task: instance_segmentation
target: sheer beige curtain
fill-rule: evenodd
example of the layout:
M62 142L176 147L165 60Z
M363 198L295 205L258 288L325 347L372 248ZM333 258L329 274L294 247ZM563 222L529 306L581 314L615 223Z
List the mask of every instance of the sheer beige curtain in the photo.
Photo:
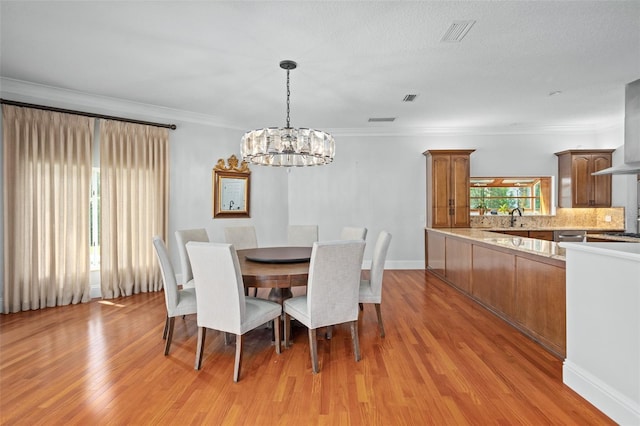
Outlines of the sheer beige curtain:
M153 251L152 238L155 234L166 239L168 231L169 161L169 138L167 129L156 127L101 119L100 126L101 212L101 289L103 298L113 298L145 292L161 290L162 286L160 271Z
M90 300L89 265L89 203L91 176L91 149L95 119L85 117L7 105L3 105L4 185L4 299L3 312L8 313L83 302Z

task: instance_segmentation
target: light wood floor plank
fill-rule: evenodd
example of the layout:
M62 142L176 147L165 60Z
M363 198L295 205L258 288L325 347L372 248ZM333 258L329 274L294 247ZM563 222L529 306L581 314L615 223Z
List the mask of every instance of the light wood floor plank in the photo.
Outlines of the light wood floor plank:
M379 337L375 308L366 304L358 325L362 360L356 364L348 325L335 327L330 341L319 331L318 351L320 374L312 375L307 329L294 327L291 347L276 355L269 328L263 327L246 335L240 383L233 383L234 344L225 345L222 333L208 331L201 371L194 370L197 327L195 316L176 319L170 355L163 356L164 294L141 294L126 298L0 316L0 423L9 425L58 424L160 424L343 425L355 424L378 425L550 424L601 425L614 423L561 382L563 362L426 271L391 271L385 271L382 310L387 337Z

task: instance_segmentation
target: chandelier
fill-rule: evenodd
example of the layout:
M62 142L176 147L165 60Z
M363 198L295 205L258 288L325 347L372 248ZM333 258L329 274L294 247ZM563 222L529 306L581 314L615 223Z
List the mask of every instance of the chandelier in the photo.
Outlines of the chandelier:
M241 141L241 154L244 160L259 165L265 165L283 167L297 167L329 164L333 161L335 149L335 143L332 135L323 131L306 128L290 128L290 83L289 72L297 67L296 61L284 60L279 63L281 68L286 70L287 74L286 84L287 88L287 104L286 127L282 128L272 127L254 130L245 133Z

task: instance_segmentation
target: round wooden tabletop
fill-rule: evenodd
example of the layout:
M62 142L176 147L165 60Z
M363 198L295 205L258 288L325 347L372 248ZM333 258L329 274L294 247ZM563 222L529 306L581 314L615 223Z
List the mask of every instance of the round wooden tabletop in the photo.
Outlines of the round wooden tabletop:
M309 261L301 261L300 259L304 257L307 252L310 257L311 248L307 247L271 247L269 248L247 249L237 251L240 267L245 287L268 288L288 288L296 286L306 286L308 277L309 267ZM248 257L254 258L256 256L266 259L271 258L279 259L279 261L268 263L249 260ZM288 255L291 259L295 259L293 263L284 263L284 256Z
M244 250L244 255L247 260L262 263L299 263L310 262L312 247L269 247L267 248L260 248Z

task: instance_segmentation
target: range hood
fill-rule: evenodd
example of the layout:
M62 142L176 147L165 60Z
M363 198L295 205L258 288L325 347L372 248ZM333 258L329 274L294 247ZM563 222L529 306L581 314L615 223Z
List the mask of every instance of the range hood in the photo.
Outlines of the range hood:
M591 175L626 174L633 174L640 173L640 78L636 81L629 83L625 87L625 108L624 149L624 164L612 167L593 173Z

